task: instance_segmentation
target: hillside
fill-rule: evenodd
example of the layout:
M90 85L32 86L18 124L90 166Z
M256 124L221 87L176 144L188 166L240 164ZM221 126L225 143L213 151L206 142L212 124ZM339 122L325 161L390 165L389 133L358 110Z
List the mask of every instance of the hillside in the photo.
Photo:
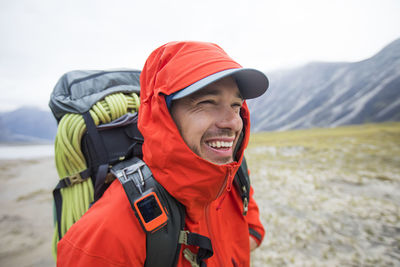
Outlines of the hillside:
M344 62L328 63L315 62L296 69L267 73L270 80L270 88L262 97L248 101L251 114L252 131L257 132L322 127L332 127L376 122L400 121L400 38L387 46L374 56L370 58L359 62L349 63ZM32 107L22 107L17 110L0 114L0 143L19 142L52 142L56 134L56 122L50 111L45 111Z
M0 114L0 142L14 143L27 142L51 142L55 139L57 123L50 111L44 111L35 107L22 107L18 109L10 112L5 112Z
M255 100L249 101L249 106L252 113L252 127L254 131L264 131L293 129L317 127L333 127L341 125L358 124L374 122L400 121L400 38L387 46L374 56L366 60L353 63L311 63L303 67L290 70L274 72L267 74L270 80L270 87L265 95Z

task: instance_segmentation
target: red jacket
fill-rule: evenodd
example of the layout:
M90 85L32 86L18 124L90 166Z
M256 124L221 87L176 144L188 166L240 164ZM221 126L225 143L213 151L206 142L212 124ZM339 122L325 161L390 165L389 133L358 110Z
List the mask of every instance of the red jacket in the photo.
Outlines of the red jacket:
M250 198L249 211L246 217L242 215L243 202L231 183L241 163L243 152L248 143L250 126L248 109L245 102L241 111L245 133L243 143L237 154L239 161L224 165L216 165L200 158L189 149L183 140L166 106L165 96L175 92L210 74L226 69L239 67L241 66L228 57L224 51L215 45L193 42L167 44L154 51L147 60L141 75L141 104L139 112L139 128L145 139L143 147L144 160L150 168L156 180L174 197L186 207L185 227L188 231L198 233L211 239L214 252L213 256L206 260L207 266L250 266L249 238L250 232L261 242L264 235L264 229L259 220L258 208L252 197ZM83 217L69 229L58 245L58 266L143 266L146 258L146 236L130 205L123 189L118 180L114 182L99 201L95 203ZM196 253L196 247L182 246L178 266L192 266L183 256L182 251L187 247Z

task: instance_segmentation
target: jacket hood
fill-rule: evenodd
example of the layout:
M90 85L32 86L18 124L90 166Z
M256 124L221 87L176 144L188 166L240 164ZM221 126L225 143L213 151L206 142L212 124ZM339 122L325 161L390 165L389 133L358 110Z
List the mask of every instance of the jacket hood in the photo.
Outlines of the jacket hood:
M150 55L145 64L140 77L141 88L138 127L144 137L143 152L145 161L150 168L156 180L174 197L185 206L189 217L194 217L197 211L231 189L233 178L242 161L243 153L248 142L250 125L248 106L244 102L241 112L243 123L244 138L241 145L236 154L238 161L223 165L216 165L201 158L188 147L181 136L177 127L171 116L166 104L165 96L176 92L207 76L226 69L241 68L241 66L229 57L219 46L210 43L196 42L172 42L158 48Z

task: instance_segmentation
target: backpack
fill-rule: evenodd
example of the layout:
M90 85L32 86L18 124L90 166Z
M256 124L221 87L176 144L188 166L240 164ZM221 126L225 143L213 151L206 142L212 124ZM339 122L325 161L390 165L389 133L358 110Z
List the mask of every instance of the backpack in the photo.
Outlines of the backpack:
M176 266L182 244L199 246L198 254L193 256L190 250L183 251L185 257L195 266L206 266L203 260L213 255L211 242L207 237L184 231L185 208L165 190L153 177L150 170L142 160L142 151L143 137L137 127L140 87L139 82L140 70L124 70L98 71L72 71L63 75L57 83L51 95L49 105L52 112L58 123L58 128L55 143L55 156L56 166L60 180L53 191L54 203L54 219L53 254L56 259L57 243L67 231L88 209L93 203L99 199L116 177L122 185L133 209L146 234L147 253L145 266ZM245 158L234 179L234 184L243 201L243 215L247 213L250 185L246 162Z

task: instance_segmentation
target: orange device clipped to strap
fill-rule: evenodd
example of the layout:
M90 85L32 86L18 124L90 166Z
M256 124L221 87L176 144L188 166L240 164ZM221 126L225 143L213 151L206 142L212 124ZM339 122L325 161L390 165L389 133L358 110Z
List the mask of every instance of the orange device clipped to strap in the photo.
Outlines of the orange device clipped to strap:
M148 191L143 193L143 195L134 202L134 207L146 231L151 232L156 230L161 227L165 225L168 219L167 215L157 195L154 191Z
M160 200L156 192L154 184L155 181L150 170L144 162L138 158L134 158L127 160L113 166L110 171L115 176L116 176L121 183L128 197L130 203L137 216L146 232L153 232L166 225L168 218L167 212Z

